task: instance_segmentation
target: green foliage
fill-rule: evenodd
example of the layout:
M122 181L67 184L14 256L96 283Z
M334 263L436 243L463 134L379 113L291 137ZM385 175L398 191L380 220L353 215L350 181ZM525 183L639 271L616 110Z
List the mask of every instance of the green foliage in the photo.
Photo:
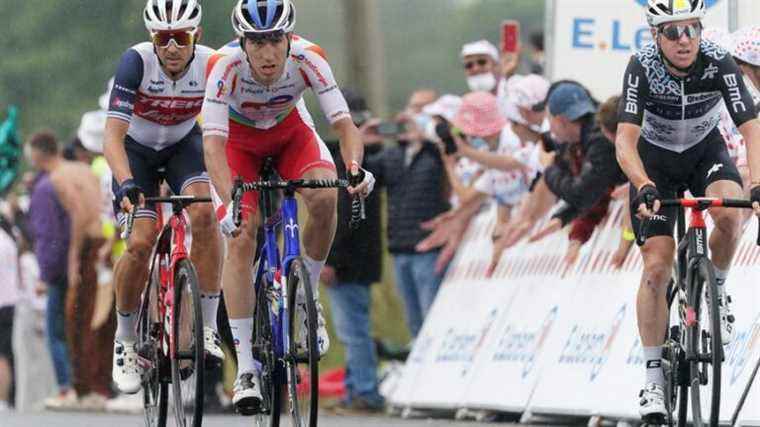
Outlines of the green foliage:
M145 0L72 0L60 1L38 0L0 0L2 33L0 44L3 60L0 69L0 108L12 104L18 105L23 112L21 127L23 134L42 128L49 128L66 137L74 134L82 113L97 108L97 98L105 90L105 83L114 72L122 53L133 44L147 40L141 13ZM501 19L516 18L523 22L523 35L541 26L543 2L539 0L376 0L380 11L380 23L384 39L389 110L396 110L404 105L410 91L421 86L432 87L444 92L462 93L465 89L458 54L462 43L485 37L497 43ZM345 78L346 57L342 54L350 42L342 23L346 18L342 5L345 0L296 0L298 11L297 33L322 45L327 51L336 75L343 86L352 86ZM218 48L233 38L229 17L234 0L204 1L204 44ZM314 109L315 119L322 120L321 114ZM317 107L310 95L310 107Z

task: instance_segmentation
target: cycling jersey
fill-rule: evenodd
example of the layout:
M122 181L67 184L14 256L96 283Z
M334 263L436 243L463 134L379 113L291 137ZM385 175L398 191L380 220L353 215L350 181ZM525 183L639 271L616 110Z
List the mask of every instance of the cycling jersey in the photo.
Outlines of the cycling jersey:
M729 113L737 127L756 117L755 109L739 69L727 51L712 42L702 40L699 46L699 52L692 70L685 78L675 77L668 71L657 46L653 43L646 45L632 57L625 74L623 96L619 111L620 122L635 124L641 126L641 135L644 141L670 151L681 153L704 140L719 122L723 99Z
M298 36L292 36L291 50L282 75L277 82L269 86L258 83L253 76L245 53L236 42L231 43L214 60L209 75L202 115L204 136L215 135L228 137L230 120L242 125L263 130L273 128L296 109L306 123L311 123L311 118L302 101L302 97L307 88L312 88L328 121L332 124L341 119L350 117L349 109L338 86L322 49L318 46Z
M188 135L196 124L196 119L202 107L206 86L206 67L215 50L201 45L196 46L194 55L184 76L176 81L169 78L162 69L152 43L146 42L133 46L124 53L117 71L110 99L108 116L129 122L128 135L136 142L157 151L164 149L179 142Z

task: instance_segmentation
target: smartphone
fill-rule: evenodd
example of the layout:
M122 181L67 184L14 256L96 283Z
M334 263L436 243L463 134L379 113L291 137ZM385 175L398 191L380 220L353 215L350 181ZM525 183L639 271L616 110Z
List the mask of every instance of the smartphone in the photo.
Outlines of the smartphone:
M405 127L402 123L394 122L381 122L375 129L377 134L383 136L395 136L405 132Z
M454 154L459 150L453 138L452 131L450 124L446 121L440 121L435 127L435 132L444 144L444 148L445 154L449 155Z
M505 53L518 53L520 37L520 23L515 20L503 20L501 28L501 51Z

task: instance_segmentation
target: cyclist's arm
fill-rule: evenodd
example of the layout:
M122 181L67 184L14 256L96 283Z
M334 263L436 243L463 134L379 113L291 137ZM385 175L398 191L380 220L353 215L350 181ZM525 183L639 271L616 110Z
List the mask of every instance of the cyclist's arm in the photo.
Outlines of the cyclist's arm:
M618 110L619 125L617 130L615 144L617 160L622 170L636 190L647 184L652 182L645 170L637 148L644 116L644 100L648 95L648 81L645 70L635 55L629 63L624 76L623 89L623 95Z
M747 162L750 170L751 188L760 184L760 122L757 118L757 113L750 93L746 85L741 71L731 56L727 55L719 64L720 72L719 86L729 113L738 129L746 142L747 148Z
M352 163L362 164L364 152L364 147L359 130L353 123L348 106L335 79L325 53L320 47L313 45L304 49L303 60L312 66L300 67L307 79L307 83L316 95L322 110L326 118L339 138L341 154L347 169L351 168Z
M138 90L143 78L143 60L139 53L133 49L129 49L123 54L114 79L114 85L111 93L104 137L104 155L118 184L132 177L126 152L124 146L124 141L128 131L132 117Z
M488 168L506 171L521 170L526 169L526 165L521 162L513 156L506 154L500 154L476 149L466 144L460 145L462 155L469 158L478 163Z
M356 162L357 165L361 165L364 157L364 147L359 130L354 124L350 116L337 121L332 124L333 129L338 136L340 143L340 149L342 157L346 166L347 170L351 168L352 162Z
M646 172L642 161L639 155L637 147L641 131L641 127L628 123L619 123L616 135L615 148L616 146L616 158L621 168L632 184L637 190L646 184L652 183Z
M223 205L227 206L231 200L232 177L227 161L225 149L229 132L229 93L234 85L235 73L225 71L230 60L226 57L218 60L209 72L204 102L201 113L203 125L203 140L205 164L212 184Z

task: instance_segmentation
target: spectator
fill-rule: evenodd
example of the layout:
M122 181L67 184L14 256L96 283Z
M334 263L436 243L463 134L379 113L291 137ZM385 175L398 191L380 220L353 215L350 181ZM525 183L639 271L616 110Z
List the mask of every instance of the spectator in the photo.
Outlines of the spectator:
M110 386L111 357L105 352L99 351L92 355L92 349L108 349L113 338L114 318L106 319L102 325L93 325L98 284L95 264L104 241L99 210L87 208L87 203L101 206L100 184L88 165L77 161L67 161L56 155L48 156L40 150L35 160L48 174L56 194L71 221L70 239L67 254L67 274L68 284L65 307L67 340L72 371L73 386L80 398L79 404L86 409L102 409L111 393ZM32 153L35 154L35 142L43 141L47 144L57 145L53 134L41 133L31 138Z
M44 404L48 408L60 409L77 405L77 396L71 385L71 371L65 333L65 315L66 293L68 288L67 265L71 226L69 217L62 205L51 181L49 173L58 163L62 162L55 137L51 134L41 133L33 136L29 143L29 159L31 164L38 172L33 184L29 213L29 227L33 234L34 250L40 267L40 282L38 286L41 292L47 292L46 327L49 348L59 390L58 394L45 400Z
M445 172L438 149L435 144L424 139L413 120L408 120L420 113L423 106L436 100L430 96L430 91L416 91L410 98L405 116L411 131L399 136L399 143L394 147L384 149L380 152L367 158L367 168L375 174L378 184L385 186L387 190L388 224L387 228L388 250L393 255L397 285L406 309L406 320L412 337L416 337L435 298L443 275L435 272L435 265L438 254L437 250L420 253L415 251L415 246L430 233L420 226L448 209ZM370 126L366 131L369 138L374 132ZM418 101L426 98L426 103Z
M533 31L529 36L529 42L531 47L530 58L530 65L531 73L542 75L544 72L545 61L544 40L544 34L542 30Z
M12 343L14 308L19 298L20 276L18 261L18 249L15 236L10 221L0 212L0 257L3 261L0 265L0 275L3 279L0 289L0 413L8 410L13 404L12 394L14 381L13 368L13 354Z
M480 40L474 42L468 43L463 46L460 54L463 65L467 83L469 90L474 92L479 91L489 92L495 95L499 92L499 86L503 84L503 80L501 76L499 52L493 44L486 40Z
M336 409L340 411L359 412L382 412L385 400L379 395L377 373L378 361L374 342L371 335L370 314L371 300L370 285L381 280L381 247L376 243L381 241L380 210L380 196L373 192L365 201L366 218L355 231L349 228L352 199L348 193L340 192L338 200L338 226L331 251L321 275L322 281L328 290L336 332L346 351L346 373L344 381L347 393ZM377 135L368 135L366 123L371 117L364 99L359 94L347 89L343 92L355 123L368 145L364 152L367 157L382 149L377 145L369 145L376 141ZM327 143L341 179L346 179L342 158L339 154L338 142Z
M730 35L731 42L730 49L732 55L742 71L744 75L744 79L756 105L760 107L760 46L757 41L760 40L760 26L757 25L743 28L735 32ZM760 113L760 108L757 109Z
M553 141L548 143L558 148L553 164L546 169L544 177L548 189L565 203L553 216L548 225L531 237L530 241L535 241L571 223L570 242L565 259L568 268L576 261L581 247L591 236L595 227L606 217L613 189L627 181L617 165L611 161L615 157L614 136L616 129L615 109L619 100L615 98L608 100L604 107L604 114L599 116L605 121L608 129L600 129L597 117L592 114L596 108L584 88L576 84L564 83L555 87L547 100L553 134L559 142ZM626 255L630 242L622 242ZM631 236L624 232L624 237Z

